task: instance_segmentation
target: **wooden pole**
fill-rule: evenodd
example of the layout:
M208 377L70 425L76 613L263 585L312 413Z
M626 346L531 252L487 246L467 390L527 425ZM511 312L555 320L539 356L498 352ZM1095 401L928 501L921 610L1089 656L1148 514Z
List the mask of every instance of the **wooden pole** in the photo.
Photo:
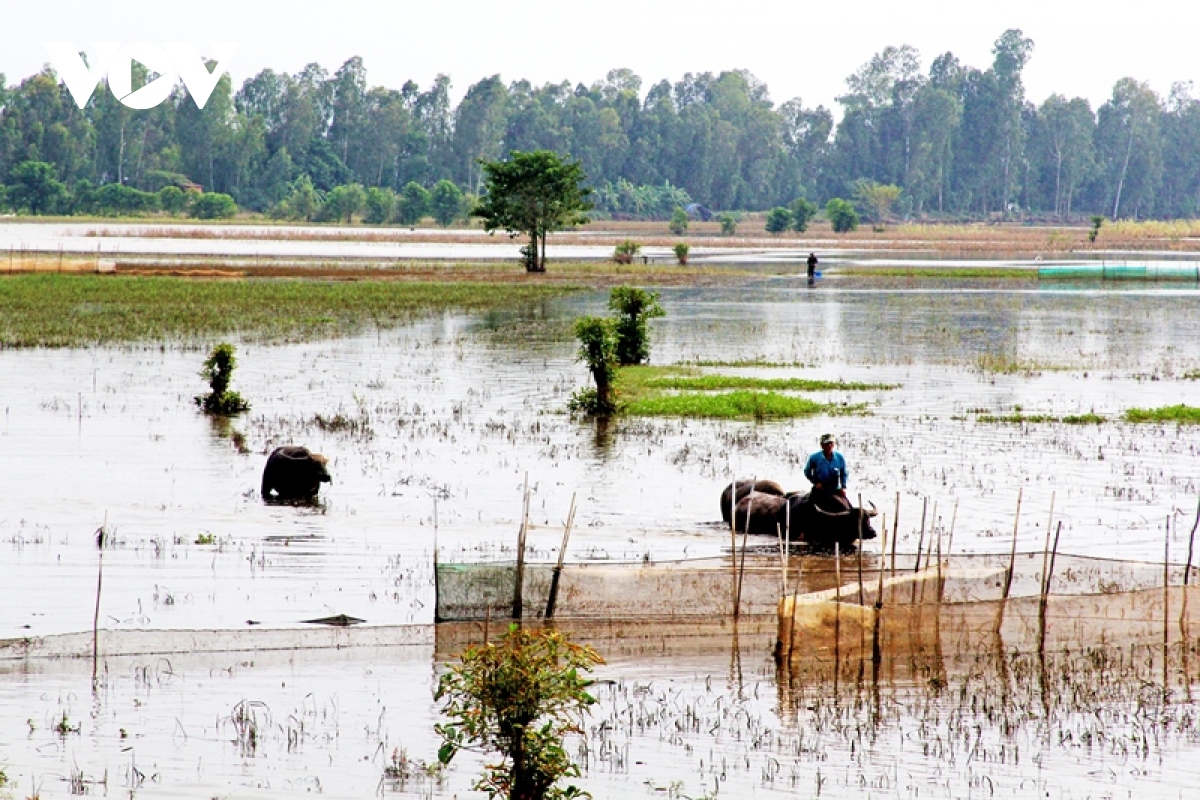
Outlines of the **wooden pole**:
M896 492L896 498L895 515L893 523L893 532L891 546L891 570L894 576L896 566L896 543L898 536L898 527L900 500L900 492Z
M1019 522L1019 517L1023 493L1023 487L1020 487L1018 494L1017 503L1009 566L1006 577L1002 598L1005 602L1009 597L1015 568L1015 561L1017 549Z
M928 496L923 499L923 505L921 523L919 535L918 547L916 553L916 562L914 568L914 572L918 572L920 568L922 552L923 550L926 524L928 507Z
M1186 563L1183 580L1183 585L1186 587L1189 583L1195 537L1197 531L1197 527L1200 526L1200 504L1198 504L1196 519L1190 532Z
M513 602L512 607L512 619L521 621L523 613L523 594L524 560L528 524L529 504L530 500L528 471L526 472L525 479L522 520L519 531L516 565L516 571Z
M103 553L108 535L106 523L95 533L98 550L98 562L97 585L93 621L93 638L92 681L93 689L95 688L98 676L98 622L101 598L103 568Z
M1054 506L1056 493L1052 492L1050 503L1049 518L1045 540L1043 556L1043 568L1042 573L1044 585L1046 581L1050 545L1053 526Z
M857 552L857 567L859 591L859 606L865 606L862 564L863 534L863 522L862 503L861 492L858 496L859 524L859 532Z
M556 566L553 571L545 615L545 619L552 619L554 614L560 578L563 567L566 552L575 514L576 493L573 493L564 529L564 533Z
M884 512L881 519L881 527L883 535L883 540L881 543L881 552L879 564L879 569L877 595L874 608L878 611L882 609L883 605L884 575L884 552L886 552L887 540L886 512Z
M737 573L735 600L734 605L734 622L738 620L740 613L740 604L748 541L748 534L750 525L753 500L752 497L748 503L746 524L744 529L742 547L740 566ZM734 556L735 562L737 559L737 555L735 551Z

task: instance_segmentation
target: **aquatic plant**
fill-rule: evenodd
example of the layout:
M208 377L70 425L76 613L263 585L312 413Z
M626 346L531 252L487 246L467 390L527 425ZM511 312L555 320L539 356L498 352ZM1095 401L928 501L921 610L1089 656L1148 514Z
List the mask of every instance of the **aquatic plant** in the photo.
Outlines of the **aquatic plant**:
M690 247L687 243L681 242L676 244L671 248L678 262L681 266L687 264L688 262Z
M1156 408L1129 408L1124 415L1124 421L1134 423L1157 422L1175 422L1183 424L1200 424L1200 408L1180 404Z
M607 318L587 316L575 320L574 333L580 344L576 359L585 363L596 385L595 389L578 390L571 397L568 407L573 413L581 413L591 416L607 416L616 412L617 405L613 389L613 384L617 370L617 339L615 321Z
M229 389L236 363L233 344L222 343L215 346L206 360L199 374L209 383L210 391L207 395L198 396L194 398L195 403L203 409L205 413L217 415L230 415L240 413L250 408L249 403L237 393Z
M501 754L502 763L490 765L472 788L486 792L489 797L511 800L557 800L592 796L572 785L556 787L560 779L576 777L581 773L564 748L563 739L567 733L580 732L583 714L596 701L587 691L592 682L584 676L604 660L589 647L571 643L561 632L547 629L531 629L512 624L501 641L468 648L440 679L434 698L443 703L442 712L450 721L434 726L443 741L438 756L441 764L448 764L459 750L472 749Z
M659 294L634 287L621 286L611 289L607 308L617 314L614 330L616 337L616 362L621 366L640 364L648 360L650 352L648 320L666 315L659 301Z

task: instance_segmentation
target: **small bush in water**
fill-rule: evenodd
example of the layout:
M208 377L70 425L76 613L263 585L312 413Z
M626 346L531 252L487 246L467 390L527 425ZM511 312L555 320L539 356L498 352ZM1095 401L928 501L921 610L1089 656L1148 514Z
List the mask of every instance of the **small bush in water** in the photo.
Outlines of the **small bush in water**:
M195 401L206 413L220 415L230 415L249 410L249 403L236 392L230 391L229 387L236 364L233 345L226 343L216 345L205 361L199 375L208 382L211 390L208 394L194 397Z

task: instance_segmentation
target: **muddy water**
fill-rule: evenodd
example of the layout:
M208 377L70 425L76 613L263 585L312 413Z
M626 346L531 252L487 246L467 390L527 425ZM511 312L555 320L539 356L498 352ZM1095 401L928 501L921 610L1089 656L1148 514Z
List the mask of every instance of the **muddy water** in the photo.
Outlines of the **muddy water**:
M760 424L628 419L604 431L560 413L570 392L586 383L567 329L575 314L603 312L601 295L484 317L445 315L401 329L334 341L272 346L242 343L234 387L254 403L251 413L217 426L194 411L202 352L157 347L0 352L0 494L0 639L91 631L100 565L94 532L106 528L99 624L103 630L309 630L303 621L345 612L374 627L431 623L433 547L446 562L512 554L526 473L533 488L533 556L553 559L572 492L580 505L569 553L571 559L658 559L720 553L729 540L716 521L719 487L733 475L776 478L790 488L804 484L799 470L821 431L836 431L852 470L851 485L892 517L900 493L899 550L915 550L923 514L953 528L955 552L1008 550L1019 489L1021 549L1041 550L1053 500L1064 552L1161 559L1164 524L1172 515L1171 558L1181 562L1200 487L1199 432L1171 425L995 425L974 420L985 413L1118 415L1130 406L1200 405L1200 383L1184 376L1200 368L1200 321L1194 289L1150 287L990 291L926 284L880 291L829 281L813 291L791 278L734 289L663 292L668 316L653 323L655 362L764 360L796 366L721 368L729 372L893 383L899 389L815 396L868 404L870 414ZM104 692L92 698L89 663L17 661L0 684L0 760L26 797L39 779L45 796L64 794L75 764L92 780L107 770L112 793L136 754L140 794L191 797L310 790L351 797L374 791L391 749L402 744L415 759L434 755L431 653L419 646L388 650L191 657L111 659ZM794 787L766 779L744 743L715 733L677 739L655 730L634 732L588 775L595 796L643 796L679 780L690 797L709 790L715 758L736 797L815 786L812 759L799 761ZM266 452L293 441L330 455L334 481L314 508L265 506L256 494ZM655 659L620 662L605 674L617 682L643 677L658 692L703 693L729 669L729 653L682 669ZM262 702L271 712L271 745L265 752L241 753L229 719L239 700ZM928 786L938 763L910 762L899 744L871 757L875 772L912 772L903 786ZM1104 771L1115 787L1145 785L1126 768L1061 755L1063 770ZM876 796L855 786L847 750L833 748L835 796ZM449 797L469 784L470 765L457 765L444 785L384 789ZM773 730L772 685L763 677L754 723ZM978 368L984 354L1024 364L1032 371L998 375ZM769 642L741 664L752 675L768 670ZM59 738L51 729L64 711L82 731ZM1012 788L1039 774L1023 764L1007 775ZM1161 762L1146 774L1173 786L1170 768ZM1191 739L1173 743L1186 758L1196 747ZM132 750L118 733L138 729Z

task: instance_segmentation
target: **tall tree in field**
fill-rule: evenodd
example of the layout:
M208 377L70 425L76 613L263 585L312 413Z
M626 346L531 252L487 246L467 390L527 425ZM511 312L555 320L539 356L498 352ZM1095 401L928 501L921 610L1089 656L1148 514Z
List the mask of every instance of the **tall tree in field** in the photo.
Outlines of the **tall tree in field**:
M1163 150L1171 155L1170 169L1164 168L1161 195L1163 205L1157 209L1157 213L1173 217L1196 217L1200 212L1200 101L1192 96L1192 83L1180 82L1173 85L1168 101L1166 113L1162 117Z
M1095 150L1094 146L1095 118L1088 102L1082 98L1067 100L1063 95L1055 94L1046 99L1038 110L1032 128L1030 147L1032 161L1038 168L1044 201L1041 206L1053 209L1053 214L1064 217L1070 215L1077 190L1093 177L1095 169Z
M1111 218L1116 219L1126 215L1136 217L1153 213L1155 195L1162 177L1163 165L1160 100L1147 84L1124 77L1115 84L1112 98L1099 109L1097 127L1097 148L1101 171L1101 183Z
M469 191L479 195L482 180L482 172L478 166L482 161L500 158L506 125L505 114L507 91L498 74L484 79L470 87L455 112L454 143L456 154L455 177L465 181Z
M586 176L579 161L565 161L554 151L539 150L531 152L512 151L507 161L483 162L486 196L472 214L483 219L485 228L489 233L502 228L512 237L523 234L530 236L530 243L522 250L526 270L530 272L544 272L546 264L546 237L549 232L589 221L585 213L593 207L588 198L592 190L584 185Z

